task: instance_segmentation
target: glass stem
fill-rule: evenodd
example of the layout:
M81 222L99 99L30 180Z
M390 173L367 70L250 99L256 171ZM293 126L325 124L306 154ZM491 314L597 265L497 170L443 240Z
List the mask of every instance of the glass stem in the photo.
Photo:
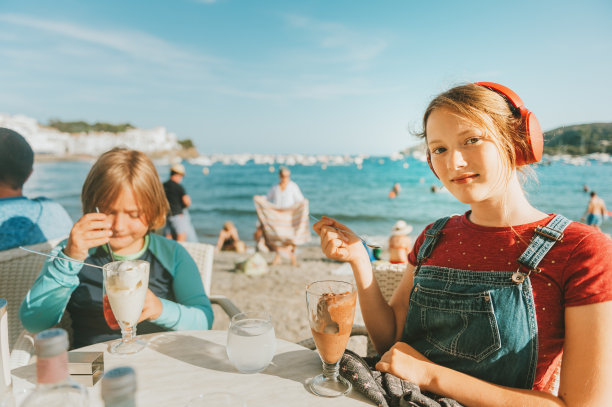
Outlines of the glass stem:
M131 326L133 327L122 328L121 330L122 336L121 341L125 343L125 342L129 342L133 340L136 335L136 326Z
M341 361L339 361L335 363L331 363L323 362L323 375L328 379L332 380L337 381L337 380L339 373L339 362Z

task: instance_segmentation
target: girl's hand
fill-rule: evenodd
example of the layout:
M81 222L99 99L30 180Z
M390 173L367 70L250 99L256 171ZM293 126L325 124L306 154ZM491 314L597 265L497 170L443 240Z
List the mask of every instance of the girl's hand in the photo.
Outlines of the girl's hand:
M154 320L158 318L161 314L163 310L163 306L159 298L149 289L148 289L146 294L145 301L142 312L139 319L139 323L145 320Z
M313 226L314 231L321 237L321 247L324 254L330 259L352 263L356 263L365 260L369 261L369 257L360 239L356 237L352 231L342 224L330 218L323 216L320 221L316 222Z
M381 359L376 365L376 369L382 372L386 372L416 384L421 388L426 389L432 379L431 368L436 365L409 345L403 342L397 342L392 348L383 355Z
M63 251L68 256L77 260L83 261L87 258L89 249L95 247L102 245L108 242L112 232L110 223L107 219L107 215L100 213L89 213L80 218L74 225L71 230L66 246Z

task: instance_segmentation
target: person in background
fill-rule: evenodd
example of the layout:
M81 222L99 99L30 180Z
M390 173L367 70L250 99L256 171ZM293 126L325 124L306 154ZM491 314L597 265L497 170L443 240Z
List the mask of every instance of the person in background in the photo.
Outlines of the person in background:
M290 179L291 171L285 167L280 167L279 172L279 183L270 188L266 196L267 200L279 208L285 208L290 207L303 200L304 197L298 185Z
M304 197L298 185L290 179L291 171L285 167L280 167L279 172L279 183L270 188L266 197L268 201L280 209L289 208L304 200ZM272 264L276 265L281 263L281 253L287 255L290 259L292 265L297 265L297 260L295 256L295 245L288 245L286 246L278 246L274 248L275 254Z
M75 223L68 237L49 253L60 258L45 261L41 272L21 304L19 313L22 324L30 332L40 332L59 323L66 309L70 314L75 348L122 337L120 332L110 329L104 318L102 291L103 277L100 269L66 260L71 259L99 266L111 262L111 255L105 246L108 242L115 260L144 260L150 262L149 283L144 305L137 328L139 334L172 330L203 330L212 328L213 313L210 301L205 292L197 265L183 245L151 232L164 224L168 206L158 174L151 160L143 152L117 148L101 155L91 168L82 188L81 198L84 215Z
M389 192L388 197L391 199L393 199L397 197L401 191L401 186L397 181L393 186L391 191Z
M597 195L595 191L590 191L590 199L586 210L584 215L580 220L584 221L586 216L586 224L591 226L600 231L600 227L603 223L604 218L607 213L607 210L603 199Z
M471 208L465 214L443 217L426 227L417 239L409 256L407 269L389 302L383 298L362 243L347 227L326 216L313 226L321 238L321 249L331 259L349 262L353 270L363 318L370 337L382 357L375 368L416 384L420 389L453 399L465 406L612 406L612 240L597 230L559 215L543 213L529 203L517 175L528 164L540 160L542 148L542 133L534 115L526 109L517 94L502 85L486 82L458 86L439 95L431 101L423 117L423 134L432 171L456 199Z
M239 235L237 229L234 224L230 221L226 221L223 227L220 231L216 247L216 251L235 251L238 253L244 253L246 250L246 246L244 242L240 240Z
M400 220L395 223L392 229L388 244L389 250L389 262L393 264L399 264L408 263L408 254L412 247L412 242L409 235L413 228L404 221Z
M181 164L176 164L170 168L170 177L163 185L167 200L170 207L170 211L166 221L164 232L167 238L176 240L180 242L189 241L197 241L187 207L191 206L191 199L185 190L181 183L185 174L185 167Z
M5 128L0 128L0 250L5 250L17 247L40 243L49 240L68 236L72 225L72 220L64 208L59 204L47 198L41 197L30 199L23 195L23 186L32 173L33 169L34 155L33 150L23 136L12 130Z

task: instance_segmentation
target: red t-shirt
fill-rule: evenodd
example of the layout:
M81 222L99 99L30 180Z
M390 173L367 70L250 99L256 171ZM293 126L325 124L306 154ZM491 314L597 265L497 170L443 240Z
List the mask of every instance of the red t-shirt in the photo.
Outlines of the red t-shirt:
M561 359L564 337L564 307L584 305L612 300L612 240L592 227L573 221L565 230L563 240L555 244L538 265L542 273L531 273L531 279L538 326L539 351L534 389L546 391ZM517 271L518 265L517 260L527 247L537 225L546 225L555 215L551 215L537 222L511 227L485 227L474 224L467 218L468 213L451 217L444 227L442 234L431 255L423 264L477 271ZM408 257L410 264L416 265L418 252L426 237L422 231Z

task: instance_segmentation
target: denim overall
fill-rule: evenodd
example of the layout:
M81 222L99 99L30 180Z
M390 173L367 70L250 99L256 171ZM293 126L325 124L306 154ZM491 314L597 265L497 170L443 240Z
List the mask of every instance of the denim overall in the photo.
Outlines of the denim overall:
M518 259L519 267L515 272L510 271L490 272L464 270L437 266L421 265L431 254L449 217L438 219L425 234L426 238L418 253L413 288L410 297L409 310L403 330L402 341L409 344L433 362L490 382L516 388L532 389L534 383L538 354L538 330L531 284L529 276L532 272L539 273L537 266L554 244L562 239L564 230L571 221L558 214L545 226L538 226L527 248Z

